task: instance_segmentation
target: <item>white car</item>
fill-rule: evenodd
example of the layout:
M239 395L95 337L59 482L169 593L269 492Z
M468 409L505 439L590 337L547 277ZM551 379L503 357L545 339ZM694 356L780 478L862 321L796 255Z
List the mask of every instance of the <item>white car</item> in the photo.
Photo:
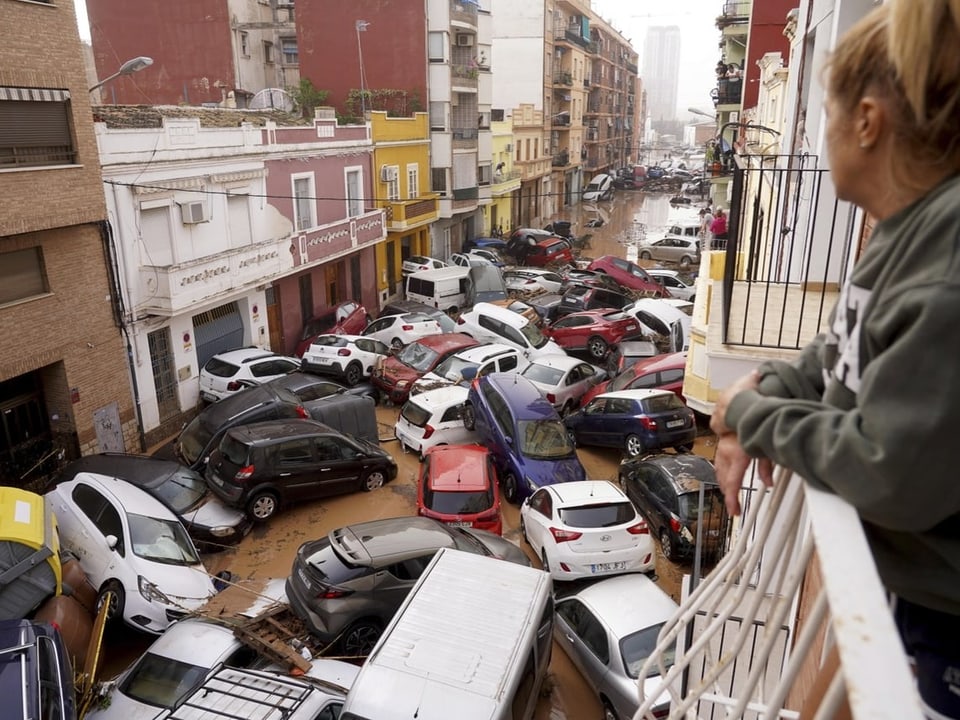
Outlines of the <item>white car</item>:
M472 337L481 343L490 342L502 343L518 348L525 357L530 358L550 354L564 354L563 349L554 341L544 336L538 326L522 315L505 308L486 302L479 302L469 311L461 314L457 320L458 331Z
M640 330L643 335L662 335L671 338L671 352L687 351L689 347L692 318L668 299L642 298L624 307L623 312L635 318L641 326Z
M58 522L62 546L75 554L92 585L99 590L98 603L104 601L108 591L112 591L108 620L122 619L132 627L154 634L162 633L172 621L200 607L217 592L187 532L172 511L145 491L123 480L95 473L80 472L71 480L59 484L44 495Z
M478 254L473 251L466 253L454 253L450 258L451 264L463 267L470 267L482 265L497 265L491 259L483 255Z
M453 445L479 442L475 432L465 429L462 419L462 410L470 389L457 385L451 385L425 391L409 397L402 407L395 426L395 435L403 448L418 453L421 459L429 448L439 445Z
M696 291L696 285L685 282L678 271L674 270L659 268L648 268L647 273L667 288L672 297L687 301L693 301Z
M500 343L486 343L465 349L453 354L443 361L432 371L415 381L409 393L416 394L437 386L459 384L466 387L476 377L495 372L520 372L530 363L517 348Z
M232 668L266 668L268 661L255 650L242 643L234 634L230 626L198 617L181 619L173 624L132 664L113 681L108 684L104 701L94 705L85 717L98 720L152 720L160 715L164 709L173 709L221 666L226 665ZM349 687L359 670L356 666L340 661L322 659L314 661L308 675Z
M402 262L401 269L401 274L404 276L421 271L437 269L448 267L448 263L438 259L425 256L413 255Z
M559 483L542 487L525 500L520 510L521 534L541 560L542 566L556 580L567 580L635 572L653 573L655 566L654 544L646 523L621 489L606 480L586 480Z
M537 268L512 268L503 272L504 281L508 292L523 293L523 294L543 292L552 293L559 293L564 279L558 274L549 270Z
M422 337L429 335L442 333L442 329L436 320L423 313L408 313L400 315L384 316L370 322L360 335L370 337L390 346L396 352L409 343Z
M565 415L579 406L581 397L590 389L607 378L607 372L581 359L565 355L547 355L533 358L530 363L520 374L532 382L561 415Z
M348 386L353 387L364 379L369 379L375 367L392 354L390 347L375 338L353 335L320 335L304 354L301 361L301 367L304 372L322 375L331 375L342 379Z
M233 394L249 386L243 381L253 381L260 384L300 369L300 362L297 358L287 357L259 348L243 348L216 354L207 361L199 374L200 395L205 402L213 402Z
M678 605L648 577L636 573L598 580L557 601L554 628L554 638L599 697L604 705L604 718L633 718L639 706L638 682L643 683L645 696L650 696L662 682L658 672L641 679L638 674L654 648L661 628L679 609ZM664 690L653 709L656 717L667 717L671 696ZM661 658L666 669L673 667L675 651L670 651ZM597 653L597 647L605 649L602 659Z

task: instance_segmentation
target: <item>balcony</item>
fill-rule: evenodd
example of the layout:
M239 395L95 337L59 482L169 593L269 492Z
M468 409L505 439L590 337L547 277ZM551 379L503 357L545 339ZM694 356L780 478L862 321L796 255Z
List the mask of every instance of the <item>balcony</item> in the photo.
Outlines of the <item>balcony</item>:
M491 194L494 196L501 196L512 192L520 187L521 173L519 170L513 169L509 171L494 172L491 187Z
M456 149L466 149L475 148L477 144L480 130L476 127L453 127L451 132L452 138L452 146Z
M635 76L638 74L638 68L637 64L628 61L625 63L627 71Z
M725 27L732 24L744 24L749 22L752 4L751 0L729 0L724 3L721 15L716 20L716 26L721 30Z
M478 21L478 16L479 4L473 0L450 0L450 18L451 22L458 22L470 26L475 29Z
M729 552L701 583L691 579L679 610L661 629L657 645L638 675L644 679L659 667L662 680L645 698L643 683L639 684L641 705L635 717L645 717L664 690L671 694L670 717L777 719L850 717L854 720L919 720L922 716L914 682L859 519L852 507L835 495L815 489L801 479L779 468L772 488L766 488L750 475L740 497L745 511ZM675 662L669 670L661 662L677 643Z
M586 88L590 88L591 86L591 81L590 79L585 77L583 80L583 87Z
M451 83L456 88L477 88L478 83L479 69L476 65L466 64L453 64L451 67Z
M552 127L561 128L567 128L571 126L571 119L568 111L563 111L552 116L551 125Z
M439 210L438 205L439 193L428 193L421 197L402 201L389 201L385 206L387 230L393 232L402 231L428 224L437 219Z
M564 167L570 164L570 156L568 151L563 151L563 152L553 155L552 160L552 167Z
M730 105L740 105L742 97L742 86L743 84L741 79L728 79L724 78L718 80L718 84L715 91L711 91L714 101L715 106Z
M562 85L572 87L573 83L573 78L571 73L567 71L561 71L554 74L553 81L553 85Z

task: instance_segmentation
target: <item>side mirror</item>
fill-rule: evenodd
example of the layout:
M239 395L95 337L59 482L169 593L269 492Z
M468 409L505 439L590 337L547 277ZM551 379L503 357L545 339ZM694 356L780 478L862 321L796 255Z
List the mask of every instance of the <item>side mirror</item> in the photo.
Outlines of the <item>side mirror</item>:
M106 543L110 550L115 550L118 544L118 538L114 535L110 534L105 537Z

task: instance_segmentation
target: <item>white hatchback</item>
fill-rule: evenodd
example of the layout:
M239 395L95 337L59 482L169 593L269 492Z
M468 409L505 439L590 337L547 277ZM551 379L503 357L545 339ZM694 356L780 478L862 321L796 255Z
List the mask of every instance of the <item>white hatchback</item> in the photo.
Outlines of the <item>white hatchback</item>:
M429 390L409 397L402 407L395 425L395 435L402 447L417 453L422 460L424 454L429 448L439 445L452 445L478 442L478 438L474 431L467 430L464 426L462 418L462 411L469 392L468 388L457 385L450 385Z
M267 350L255 347L237 349L215 355L206 362L199 374L200 395L204 401L213 402L233 394L249 386L242 381L253 381L260 384L300 369L300 361L296 358L282 356Z
M530 363L517 348L500 343L485 343L459 351L440 363L434 370L415 381L409 392L413 395L439 386L458 384L466 386L476 377L495 372L520 372Z
M659 268L647 268L647 273L658 282L665 286L669 291L671 296L682 300L691 301L694 299L696 291L696 285L685 281L678 271L674 270Z
M370 337L390 346L394 351L398 351L411 342L425 336L443 333L440 325L434 318L422 313L408 313L400 315L393 315L380 317L370 322L361 334L365 337Z
M521 533L540 558L544 570L549 571L554 579L563 581L633 572L653 573L655 569L654 545L647 524L621 489L607 481L585 481L559 483L542 487L525 500L520 511Z
M391 354L390 347L375 338L351 335L338 335L328 334L317 337L304 354L301 361L301 367L304 372L321 375L330 375L340 378L350 387L357 385L361 380L370 378L374 369Z
M547 355L534 358L520 374L532 382L561 415L565 415L579 406L581 397L589 390L607 378L607 372L576 357L564 355Z
M557 343L543 335L539 328L525 317L506 308L480 301L469 311L460 315L457 321L457 331L469 335L481 343L490 342L503 343L518 348L525 357L530 358L550 354L564 354L563 350Z
M549 270L538 268L517 267L504 271L503 275L505 284L508 292L525 294L542 292L553 293L559 293L563 282L563 278L559 274Z
M211 577L201 562L195 546L179 520L166 506L143 490L123 480L95 473L82 472L46 492L45 499L57 518L62 545L77 556L80 564L93 586L99 589L98 605L112 591L108 620L122 619L133 628L156 634L162 633L172 621L197 609L216 593Z
M412 255L402 262L401 269L401 273L403 276L422 271L448 267L448 263L441 260L425 256Z

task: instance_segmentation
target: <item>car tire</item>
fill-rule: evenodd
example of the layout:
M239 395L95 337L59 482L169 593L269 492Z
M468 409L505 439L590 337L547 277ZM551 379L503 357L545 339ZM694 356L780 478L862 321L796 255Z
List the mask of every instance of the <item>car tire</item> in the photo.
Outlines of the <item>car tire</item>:
M403 348L403 344L399 338L393 338L390 343L391 347L395 352L399 352Z
M682 453L691 453L694 447L694 443L684 443L675 446L675 451Z
M96 606L98 612L107 598L108 593L111 593L109 605L107 612L106 619L107 623L117 623L122 621L125 605L125 592L122 584L117 580L109 580L103 585L98 594Z
M665 558L671 562L676 560L677 554L669 533L665 528L661 530L659 538L660 540L661 550Z
M651 260L652 256L650 252L648 251L643 251L639 254L639 258L645 260Z
M679 265L681 269L687 270L691 267L693 263L693 259L688 256L682 256L679 261Z
M355 622L342 633L339 640L340 649L345 656L352 657L366 657L371 651L382 633L382 625L374 620L368 619Z
M631 434L626 437L624 446L626 455L629 457L637 457L642 454L644 450L642 441L636 434Z
M469 431L475 430L476 424L475 410L470 402L464 404L461 416L465 428Z
M602 360L608 350L608 344L601 336L592 336L587 343L588 354L595 360Z
M386 482L386 474L381 470L373 470L366 474L361 484L362 491L370 492L376 490L384 486Z
M601 697L601 701L603 710L603 720L619 720L619 717L615 711L611 703L607 698Z
M566 417L574 411L575 407L573 400L571 399L564 403L561 408L559 413L561 417Z
M511 504L517 504L517 500L519 492L518 483L515 473L511 471L507 471L501 478L502 492L504 498Z
M344 379L346 384L350 387L354 387L361 381L363 374L363 370L359 363L353 362L348 365L344 373Z
M276 514L279 507L279 500L275 493L268 491L259 491L250 498L247 504L247 513L252 520L256 522L265 522Z

